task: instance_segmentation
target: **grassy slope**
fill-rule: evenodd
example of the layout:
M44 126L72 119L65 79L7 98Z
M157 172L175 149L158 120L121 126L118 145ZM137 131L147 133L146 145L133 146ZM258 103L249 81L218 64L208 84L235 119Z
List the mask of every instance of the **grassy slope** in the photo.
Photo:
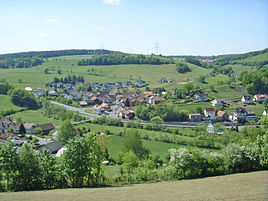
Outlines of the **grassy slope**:
M144 147L148 148L153 156L158 155L160 156L163 161L168 155L168 150L172 148L177 148L184 147L186 146L176 144L161 142L145 140L142 140L143 142ZM108 136L107 140L108 142L108 149L109 153L113 158L117 158L119 153L121 152L123 143L123 137L117 136Z
M255 172L222 176L204 178L202 179L184 180L145 184L139 184L120 187L72 189L64 189L45 191L19 192L5 193L1 193L1 201L21 200L22 201L47 201L45 200L54 201L62 200L69 201L84 200L99 201L103 200L118 201L124 201L126 200L131 201L138 200L142 201L151 200L157 201L164 200L174 201L183 200L242 200L246 201L253 200L263 201L268 199L268 181L267 183L268 176L268 171L263 171L261 172Z
M56 126L60 125L60 122L61 121L50 118L49 118L43 115L40 111L41 110L26 110L28 111L19 112L15 114L11 115L12 116L13 116L15 120L20 117L22 120L22 121L35 123L38 124L53 123L54 126Z
M256 62L267 61L268 59L268 52L266 52L266 53L250 57L240 60L238 61L245 62Z
M0 79L4 79L11 83L15 83L23 87L30 86L34 88L40 86L44 86L48 81L52 81L55 76L59 77L63 77L75 74L76 76L83 75L86 81L91 82L95 81L100 82L104 82L125 81L130 79L131 74L133 81L141 78L148 82L153 83L163 77L175 80L174 84L178 84L177 82L189 81L194 80L198 78L202 75L207 75L211 70L206 69L190 64L189 65L192 70L192 72L184 74L180 74L176 72L176 64L160 65L125 65L103 66L77 66L77 56L70 56L65 59L67 60L49 61L39 66L33 68L23 69L0 69ZM88 74L87 70L93 68L97 70L97 75ZM45 67L49 69L49 74L45 74L44 71ZM62 75L58 75L57 72L59 69L62 71ZM22 83L18 83L19 77L22 81Z
M17 106L12 103L9 96L5 95L0 95L0 111L3 111L12 109L17 110L22 109L22 108Z

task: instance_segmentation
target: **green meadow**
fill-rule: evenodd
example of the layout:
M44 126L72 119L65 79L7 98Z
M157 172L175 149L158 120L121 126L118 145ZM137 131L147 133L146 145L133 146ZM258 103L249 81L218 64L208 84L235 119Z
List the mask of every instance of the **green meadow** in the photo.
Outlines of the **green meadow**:
M18 110L22 109L21 107L14 105L11 101L9 96L5 95L0 95L0 112L3 111L14 109L12 110Z

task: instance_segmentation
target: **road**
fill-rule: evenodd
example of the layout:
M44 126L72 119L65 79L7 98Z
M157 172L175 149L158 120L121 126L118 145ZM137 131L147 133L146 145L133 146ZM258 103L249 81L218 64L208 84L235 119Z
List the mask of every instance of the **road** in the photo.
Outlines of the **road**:
M63 107L70 111L79 112L81 116L88 118L88 120L85 120L82 122L86 122L89 120L92 120L96 118L101 117L101 115L94 114L88 113L85 111L90 108L79 108L71 106L53 101L49 101L52 103ZM190 122L186 121L187 122L166 122L161 124L161 125L169 127L178 127L189 128L193 128L200 124L201 122ZM226 128L230 128L234 127L235 123L236 122L221 122ZM141 122L142 125L147 124L152 122L146 121L141 121ZM115 116L110 113L109 116L109 117L113 118L117 118ZM202 121L202 124L203 123L207 124L211 121ZM129 120L122 120L123 122L127 122ZM78 123L80 122L76 122L76 124Z
M102 116L95 114L92 114L85 111L90 108L79 108L75 107L60 103L53 101L49 101L52 103L63 107L67 110L73 111L75 112L79 112L81 116L87 117L87 118L91 120Z

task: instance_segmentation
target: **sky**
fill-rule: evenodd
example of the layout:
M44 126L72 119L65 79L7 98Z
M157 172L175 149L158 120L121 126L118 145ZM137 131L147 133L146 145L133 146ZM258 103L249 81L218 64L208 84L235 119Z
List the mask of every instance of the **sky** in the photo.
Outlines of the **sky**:
M74 49L105 49L125 52L146 54L157 53L165 55L214 55L240 53L264 49L268 47L268 0L0 0L0 54L27 51Z

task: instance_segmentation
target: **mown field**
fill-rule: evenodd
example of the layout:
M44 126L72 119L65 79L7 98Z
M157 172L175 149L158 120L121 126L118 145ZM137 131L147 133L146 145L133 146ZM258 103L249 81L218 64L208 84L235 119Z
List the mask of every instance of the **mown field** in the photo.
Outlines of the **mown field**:
M0 112L3 111L14 109L12 110L18 110L22 109L22 108L15 105L11 102L10 97L6 95L1 95L0 93Z
M14 120L21 118L23 122L30 122L38 124L52 123L54 126L58 126L60 125L60 121L52 118L49 118L43 115L40 110L26 110L28 111L18 112L12 115L8 115L11 116L15 119Z
M264 201L268 199L268 171L260 171L258 172L244 173L198 179L165 182L131 185L120 187L92 188L46 190L42 191L20 192L0 193L1 201L47 201L45 200L54 201L62 200L69 201L87 200L96 201L101 201L105 200L114 201L137 201L135 200L146 201L150 200L157 201L170 200L168 201L191 200L218 200L257 201Z

